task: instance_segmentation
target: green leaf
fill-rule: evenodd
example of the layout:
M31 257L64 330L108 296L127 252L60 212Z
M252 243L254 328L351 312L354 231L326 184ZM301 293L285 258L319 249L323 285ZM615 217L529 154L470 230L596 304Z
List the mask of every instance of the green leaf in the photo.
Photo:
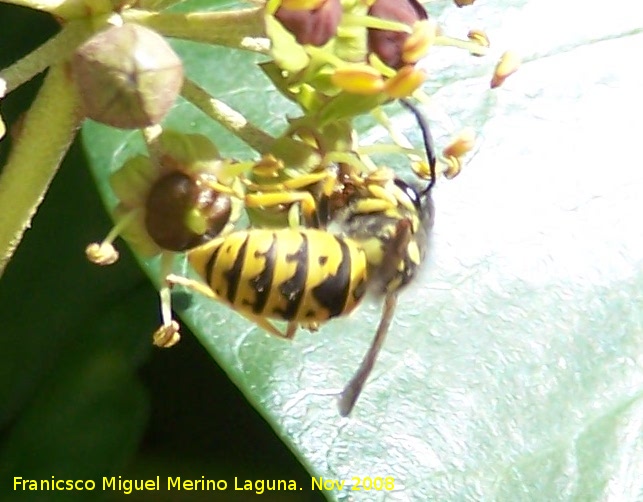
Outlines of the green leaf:
M116 474L136 450L147 420L147 395L134 372L151 350L144 334L135 335L129 328L142 305L155 308L145 288L132 286L135 269L123 267L106 279L102 270L82 261L82 250L98 227L107 223L90 185L91 180L84 168L80 148L74 146L55 180L30 232L0 282L4 349L0 353L0 447L0 475L5 494L12 488L15 475L26 479L95 479ZM80 233L75 224L82 213L94 216L96 224L87 219ZM68 500L68 492L49 493L49 500Z
M622 0L593 9L583 2L489 0L463 10L441 4L430 14L438 16L448 34L466 33L467 28L484 26L496 50L515 49L524 54L524 66L499 89L488 90L495 59L476 59L452 49L435 48L427 62L431 77L426 87L432 98L429 114L438 145L445 146L448 135L463 126L473 125L480 137L475 155L457 180L439 183L435 193L437 215L429 262L416 282L403 293L389 337L370 380L350 419L339 418L334 396L350 378L371 340L379 315L379 304L367 303L352 317L333 321L314 334L303 332L291 343L272 338L222 306L196 296L182 314L206 349L313 474L355 485L355 477L394 477L395 492L332 490L324 493L331 499L468 500L559 500L640 499L643 495L640 472L643 465L643 235L640 222L643 175L634 145L639 141L642 77L637 64L643 39L639 1ZM273 133L285 128L287 113L295 114L247 54L176 41L191 78ZM137 135L88 123L83 132L93 168L109 207L115 202L106 188L108 175L142 147ZM182 101L167 120L167 126L210 135L225 156L250 159L253 153ZM416 144L421 145L412 117L391 105L395 127L412 133ZM363 140L375 141L386 134L366 118L359 121Z

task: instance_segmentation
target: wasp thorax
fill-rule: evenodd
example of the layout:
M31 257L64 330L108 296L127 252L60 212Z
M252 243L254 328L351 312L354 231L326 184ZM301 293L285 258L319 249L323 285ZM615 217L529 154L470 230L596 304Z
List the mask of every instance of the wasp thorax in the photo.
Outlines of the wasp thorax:
M368 45L369 51L376 54L384 63L393 68L398 69L404 65L403 55L405 42L409 37L408 33L398 31L374 29L370 28L368 32ZM382 19L396 21L412 26L416 22L428 18L426 11L417 0L376 0L368 11L369 15Z
M281 7L276 11L275 16L289 32L293 34L299 44L308 44L316 46L320 46L324 45L337 34L337 28L342 16L342 8L340 0L323 0L313 9L298 9Z
M163 38L152 30L133 24L127 24L108 29L95 35L78 48L72 60L72 70L81 95L85 115L97 121L115 127L128 129L146 127L160 122L170 109L179 94L183 81L183 70L181 60Z
M145 222L147 231L158 246L170 251L184 251L201 244L219 234L229 221L231 213L231 201L229 196L218 192L206 186L199 180L179 172L173 172L160 178L151 188L145 204L146 211Z

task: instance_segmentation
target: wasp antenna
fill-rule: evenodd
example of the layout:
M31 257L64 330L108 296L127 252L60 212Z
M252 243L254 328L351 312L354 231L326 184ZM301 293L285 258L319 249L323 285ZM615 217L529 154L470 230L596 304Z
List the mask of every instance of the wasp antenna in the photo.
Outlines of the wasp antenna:
M397 302L397 291L386 295L384 303L382 317L370 347L363 359L357 371L341 393L339 399L338 407L340 415L345 417L350 414L369 376L388 332L393 316Z
M426 188L422 192L422 194L426 194L430 192L436 181L436 157L433 144L433 140L429 126L423 114L416 106L406 99L400 99L400 103L406 108L413 113L420 128L421 129L426 153L430 168L431 180Z

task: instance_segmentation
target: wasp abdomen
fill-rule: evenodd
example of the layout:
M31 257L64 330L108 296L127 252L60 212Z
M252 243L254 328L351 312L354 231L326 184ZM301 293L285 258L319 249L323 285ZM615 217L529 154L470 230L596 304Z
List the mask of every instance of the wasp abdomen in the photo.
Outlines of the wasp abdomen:
M267 318L299 322L317 322L349 313L356 307L364 293L367 280L367 264L365 254L361 247L351 240L317 229L253 229L245 231L239 231L212 241L189 252L190 262L200 276L204 279L220 300L228 304L237 311Z

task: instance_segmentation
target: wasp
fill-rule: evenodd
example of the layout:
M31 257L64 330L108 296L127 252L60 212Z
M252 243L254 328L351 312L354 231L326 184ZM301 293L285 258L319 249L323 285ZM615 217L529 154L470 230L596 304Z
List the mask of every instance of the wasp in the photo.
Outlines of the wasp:
M307 229L282 228L241 230L211 241L188 252L188 261L206 284L199 283L183 277L170 275L167 280L173 284L182 284L227 305L275 336L292 339L299 324L310 328L331 318L351 313L359 303L365 292L368 279L366 253L356 241L338 236L321 229ZM288 321L286 332L279 330L269 319Z
M363 186L359 186L345 209L335 217L343 235L358 242L366 255L370 288L374 294L384 297L382 314L372 342L358 369L340 395L339 410L342 417L350 414L374 365L387 334L395 312L398 296L402 288L411 282L424 260L429 242L429 236L434 220L434 207L431 194L436 181L436 157L429 127L419 110L406 100L401 100L402 104L414 114L421 129L430 171L430 180L425 188L419 190L395 176L371 176Z
M418 190L385 170L366 176L355 176L346 185L349 190L346 206L332 213L328 228L254 228L236 231L214 239L187 252L188 260L202 281L171 274L166 279L170 285L181 285L225 304L271 334L292 340L299 326L312 329L332 318L349 314L357 307L368 290L385 297L382 317L371 345L359 368L340 396L339 408L343 417L350 413L370 373L392 321L399 291L412 279L423 260L433 219L432 189L435 183L435 156L428 126L417 110L410 104L420 123L433 178L425 189ZM274 320L287 321L285 332L276 327Z

